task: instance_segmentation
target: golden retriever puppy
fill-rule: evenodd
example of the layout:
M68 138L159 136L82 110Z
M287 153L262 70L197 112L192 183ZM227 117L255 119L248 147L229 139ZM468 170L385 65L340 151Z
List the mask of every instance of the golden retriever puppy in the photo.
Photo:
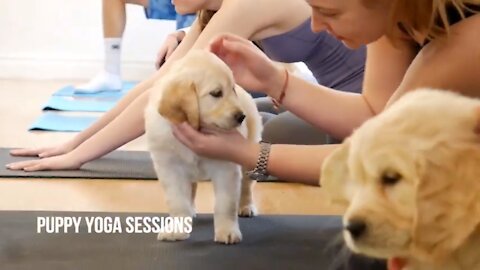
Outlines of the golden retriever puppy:
M480 100L469 98L447 91L420 89L406 95L382 113L366 122L347 139L324 163L320 182L336 202L343 202L347 207L343 220L344 228L344 238L348 247L355 252L379 258L388 258L390 270L480 270Z
M252 198L252 189L253 181L245 177L240 166L231 162L211 159L199 156L186 147L173 136L171 128L172 123L180 123L186 121L195 128L211 128L225 130L237 129L242 135L253 141L260 141L262 127L261 118L252 97L243 89L235 85L232 72L227 65L212 53L201 50L194 50L173 65L166 75L156 82L151 90L149 102L145 112L146 134L150 152L158 178L164 189L170 216L176 217L195 216L194 200L197 181L209 179L213 182L215 195L214 220L216 242L231 244L241 241L242 235L239 229L237 214L241 216L254 216L256 211ZM160 233L158 239L171 241L188 239L189 234L181 233Z

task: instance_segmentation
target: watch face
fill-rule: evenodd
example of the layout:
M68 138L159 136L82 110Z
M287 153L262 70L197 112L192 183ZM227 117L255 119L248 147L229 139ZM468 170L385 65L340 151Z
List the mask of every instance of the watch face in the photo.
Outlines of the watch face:
M252 178L257 179L259 179L262 175L257 172L256 172L252 174Z
M266 175L262 174L258 172L252 172L248 174L249 177L254 180L265 180L269 177Z

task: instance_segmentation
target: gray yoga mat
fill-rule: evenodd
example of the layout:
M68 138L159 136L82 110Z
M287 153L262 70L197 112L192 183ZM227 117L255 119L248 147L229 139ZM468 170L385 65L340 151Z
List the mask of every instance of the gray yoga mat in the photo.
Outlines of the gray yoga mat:
M244 239L240 244L227 246L213 242L213 221L211 215L199 215L194 221L191 238L181 242L157 242L155 234L127 234L126 232L113 234L87 234L86 222L81 222L79 233L74 232L53 234L37 233L36 220L38 216L80 216L85 217L100 216L119 217L123 222L127 216L153 216L142 214L51 212L0 212L0 264L3 269L34 269L38 270L61 269L138 269L147 270L151 269L186 270L192 269L209 270L262 269L291 270L313 269L336 270L386 270L385 263L345 254L345 249L333 243L338 243L341 222L339 217L321 216L261 216L253 218L240 219L240 225Z
M6 169L5 165L12 162L32 159L32 157L14 157L9 154L10 148L0 148L0 178L74 178L97 179L129 179L152 180L157 180L149 152L145 151L115 151L99 159L90 162L86 164L79 170L49 171L28 172L20 171L14 171ZM261 182L283 182L274 177L270 178Z
M130 179L157 180L156 175L148 152L144 151L115 151L101 158L85 164L80 170L27 172L21 171L14 171L6 169L4 165L12 162L32 159L32 157L16 157L10 156L8 148L0 148L0 178L13 178L17 177L26 178L75 178L98 179Z

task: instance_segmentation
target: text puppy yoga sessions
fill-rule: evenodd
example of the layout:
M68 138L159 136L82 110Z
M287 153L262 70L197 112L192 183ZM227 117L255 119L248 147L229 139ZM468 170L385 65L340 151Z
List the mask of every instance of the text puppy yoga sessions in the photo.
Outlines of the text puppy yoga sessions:
M130 216L126 217L110 216L103 217L93 216L78 217L70 216L38 216L36 225L37 233L55 234L60 233L148 233L191 233L192 229L192 217L181 217L135 216L137 217Z

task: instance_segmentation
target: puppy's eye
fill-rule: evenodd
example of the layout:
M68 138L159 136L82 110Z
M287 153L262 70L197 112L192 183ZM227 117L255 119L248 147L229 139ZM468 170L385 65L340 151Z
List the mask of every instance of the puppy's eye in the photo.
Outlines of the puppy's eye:
M221 89L217 89L215 90L210 92L210 95L213 97L217 98L221 98L223 95L223 91Z
M387 186L392 186L398 183L402 178L403 177L399 174L400 173L388 171L390 172L385 172L381 177L381 181L382 185Z

